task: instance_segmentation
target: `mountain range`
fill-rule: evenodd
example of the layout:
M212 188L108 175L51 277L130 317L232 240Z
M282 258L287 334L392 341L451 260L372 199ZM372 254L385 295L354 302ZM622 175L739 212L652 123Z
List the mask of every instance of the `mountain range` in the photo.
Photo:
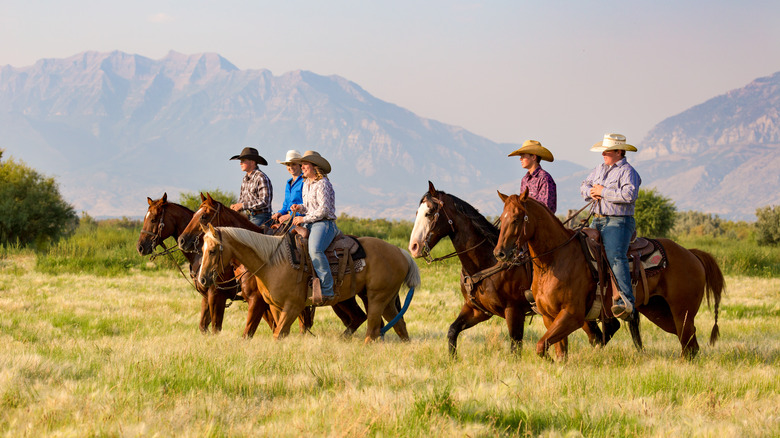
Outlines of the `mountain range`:
M302 70L275 76L268 70L241 70L217 54L185 55L173 52L158 60L116 51L110 53L86 52L64 59L43 59L28 67L0 66L0 130L7 156L18 158L47 175L55 176L67 201L94 216L143 216L147 197L158 198L164 191L174 200L177 194L217 188L237 193L241 176L237 162L227 160L246 146L255 146L270 164L263 168L275 184L275 207L281 204L287 171L274 160L281 160L288 149L317 150L331 162L339 212L355 216L411 219L429 179L442 189L462 197L490 216L501 212L495 190L516 191L524 170L506 155L519 145L496 143L461 128L418 116L403 108L376 98L353 82L339 76L323 76ZM634 161L647 187L656 187L680 208L717 213L726 218L750 218L758 206L780 203L775 184L779 167L778 74L720 96L663 121L650 131ZM578 187L588 170L577 164L558 159L545 166L561 187ZM576 190L559 191L559 212L583 205ZM769 183L749 185L748 180Z

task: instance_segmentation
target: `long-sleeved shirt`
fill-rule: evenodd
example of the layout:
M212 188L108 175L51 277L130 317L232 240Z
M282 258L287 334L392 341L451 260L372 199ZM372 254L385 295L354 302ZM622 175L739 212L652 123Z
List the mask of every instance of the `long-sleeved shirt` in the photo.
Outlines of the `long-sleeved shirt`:
M609 216L634 216L635 205L642 179L632 166L624 158L610 167L604 163L596 167L582 184L580 189L582 197L587 201L591 200L589 191L595 184L604 186L601 194L602 198L595 208L594 213Z
M243 204L243 209L248 210L256 214L271 213L271 209L273 190L271 182L267 175L258 169L248 173L243 177L238 202Z
M520 193L523 193L527 186L529 190L529 197L544 204L555 214L557 207L557 187L551 175L540 167L532 172L527 172L521 181Z
M291 177L287 182L285 188L285 196L282 207L278 212L283 215L290 214L290 206L296 204L303 204L302 195L302 188L304 179L302 175L299 175L294 181Z
M318 180L306 180L303 185L302 194L304 210L300 213L304 214L303 223L310 223L325 220L336 220L335 207L335 193L331 184L328 178L324 177Z

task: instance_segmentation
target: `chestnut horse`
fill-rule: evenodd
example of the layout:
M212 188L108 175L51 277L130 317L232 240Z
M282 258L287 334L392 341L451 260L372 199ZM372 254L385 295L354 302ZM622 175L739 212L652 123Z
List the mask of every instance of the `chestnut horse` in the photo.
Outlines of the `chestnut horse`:
M178 239L179 246L185 253L199 251L201 243L200 239L203 233L202 228L210 224L216 227L224 226L241 228L256 232L266 231L252 223L247 217L240 213L232 210L214 199L207 192L205 196L201 194L202 203L191 219ZM350 337L366 319L366 315L353 297L331 307L345 326L344 337ZM245 335L251 337L255 330L261 317L266 318L267 305L261 292L264 286L259 288L255 287L247 293L244 289L244 298L249 305ZM306 331L312 326L315 310L310 306L304 309L301 316L301 332ZM255 284L256 280L253 275L243 275L242 280L248 278ZM400 308L400 299L397 303L397 307Z
M310 301L307 297L308 283L298 279L299 272L289 262L289 245L284 244L284 236L270 236L238 228L224 227L215 228L209 223L209 231L204 235L203 258L197 280L206 286L212 284L217 273L233 260L242 264L264 284L263 295L269 304L278 324L274 333L275 339L280 339L288 334L293 320ZM399 314L395 303L402 283L412 289L420 284L420 275L416 264L408 253L380 239L371 237L358 238L366 254L364 267L359 272L345 276L341 285L336 291L338 300L353 298L356 292L365 292L367 301L367 329L365 341L369 342L380 336L383 315L389 322ZM404 319L400 318L393 327L402 340L409 340Z
M443 237L449 237L455 250L450 256L457 255L462 265L460 286L464 301L460 313L448 330L449 353L455 357L458 337L461 332L494 316L505 318L511 341L511 351L516 352L522 347L525 319L532 311L524 292L531 287L532 272L530 263L517 264L499 263L493 254L493 249L498 239L499 230L471 205L455 196L437 190L429 180L429 190L422 197L410 238L409 251L413 257L430 259L430 251ZM592 345L604 345L621 326L616 319L605 320L605 335L595 322L589 322L583 326ZM636 340L639 332L636 326Z
M194 213L184 206L167 202L167 192L160 199L154 200L147 198L149 206L137 244L137 251L143 256L151 254L157 246L165 247L163 242L170 237L177 239L190 221ZM195 287L202 297L199 329L204 333L208 332L210 323L213 333L221 332L225 308L227 299L234 299L237 291L235 283L227 283L227 287L219 288L212 286L207 289L196 283ZM185 252L184 255L190 266L190 278L195 278L200 266L201 255L196 252ZM263 311L263 317L273 330L275 324L267 305ZM249 290L257 287L253 279L242 282L242 290ZM234 277L233 270L222 273L221 278L230 279Z
M523 194L508 196L498 193L504 204L499 238L494 251L498 260L509 260L518 249L527 242L536 273L532 287L533 295L542 314L547 331L538 341L536 351L541 356L545 356L549 345L558 342L582 325L588 311L596 298L596 286L582 248L573 231L568 229L542 204L529 198L527 189ZM663 330L677 335L685 358L694 358L699 349L695 331L694 320L705 294L708 304L714 299L715 322L710 335L710 345L719 337L718 310L725 284L723 275L711 254L695 249L685 249L670 239L657 239L666 253L668 264L659 274L647 277L647 291L643 290L642 281L637 284L636 309ZM604 310L611 317L611 296L605 296ZM643 298L647 292L651 296L645 305Z

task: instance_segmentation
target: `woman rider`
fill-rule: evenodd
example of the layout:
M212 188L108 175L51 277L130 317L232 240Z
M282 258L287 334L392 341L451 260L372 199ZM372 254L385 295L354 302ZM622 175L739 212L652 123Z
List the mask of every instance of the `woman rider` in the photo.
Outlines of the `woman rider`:
M322 293L321 300L315 293L313 298L315 305L329 305L335 296L333 285L333 279L328 261L324 251L330 244L339 231L336 225L335 202L335 193L327 175L331 170L331 164L316 151L306 151L302 157L291 161L301 164L302 173L305 179L302 191L303 204L295 204L291 206L291 211L302 215L294 217L293 224L303 226L309 230L308 246L313 268L316 274L315 282L319 281Z

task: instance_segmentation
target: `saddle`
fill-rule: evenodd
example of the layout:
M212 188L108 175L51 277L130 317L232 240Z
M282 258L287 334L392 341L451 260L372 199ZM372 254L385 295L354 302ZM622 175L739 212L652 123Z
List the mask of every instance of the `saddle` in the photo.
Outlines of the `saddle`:
M650 296L647 284L647 277L659 274L669 263L662 245L656 239L637 238L634 232L627 253L632 285L635 298L637 304L647 304ZM603 307L603 302L607 289L612 288L612 297L613 301L619 298L617 284L606 259L606 255L599 230L590 228L582 228L579 233L584 254L588 260L592 275L597 284L597 296L585 319L590 320L598 319ZM643 282L641 291L638 286L639 281Z
M337 296L347 274L351 274L351 294L354 295L355 289L354 277L357 272L361 272L365 266L365 250L355 236L345 235L339 232L324 252L328 260L334 281L334 291ZM294 233L288 233L286 238L289 246L290 262L293 268L299 271L297 281L301 282L305 279L310 285L308 298L311 299L319 285L313 269L308 249L308 231L301 227L297 227Z

